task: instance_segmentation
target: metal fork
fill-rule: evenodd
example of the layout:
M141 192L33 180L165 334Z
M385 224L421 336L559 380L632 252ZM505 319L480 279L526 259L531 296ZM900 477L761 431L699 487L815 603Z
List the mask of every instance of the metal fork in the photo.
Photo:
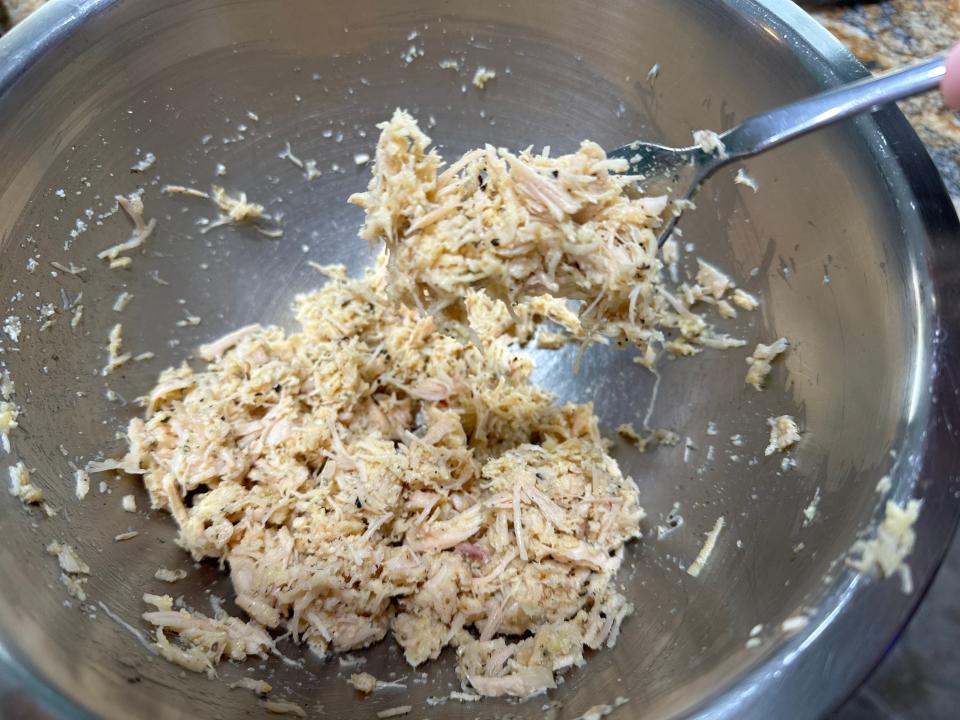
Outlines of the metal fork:
M753 117L719 135L720 146L712 152L707 152L699 145L677 148L637 141L609 152L608 157L625 159L629 162L628 174L638 176L639 187L645 194L656 195L667 194L675 199L690 200L705 180L720 168L728 164L766 151L812 131L858 114L873 111L886 104L934 89L941 83L946 71L945 57L936 57L911 66L868 78L836 88ZM657 245L661 247L673 230L682 210L681 203L661 229Z

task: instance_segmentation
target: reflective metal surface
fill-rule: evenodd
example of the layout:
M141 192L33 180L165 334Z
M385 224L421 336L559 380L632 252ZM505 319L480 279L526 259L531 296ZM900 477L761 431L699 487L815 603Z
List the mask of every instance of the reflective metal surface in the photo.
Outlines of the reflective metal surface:
M946 70L945 57L935 57L911 66L897 69L876 77L868 77L765 112L724 131L718 138L724 150L708 152L698 145L673 148L649 142L636 141L608 152L608 156L628 160L627 174L638 176L643 190L651 194L668 194L688 200L692 198L706 179L720 168L767 151L806 134L865 112L871 112L885 105L938 88ZM681 215L676 213L659 229L658 246L663 246Z
M414 718L541 717L544 702L425 705L426 696L447 694L454 679L448 657L427 668L425 682L406 668L390 642L364 653L375 676L406 675L408 690L356 697L338 663L306 657L302 670L273 661L251 671L224 664L219 681L188 674L150 655L104 609L139 629L142 591L172 591L208 611L211 594L228 594L216 567L207 566L173 588L152 579L156 567L188 567L165 514L121 512L120 496L141 490L123 480L76 503L69 464L121 449L114 435L137 407L105 398L107 387L128 401L147 390L161 367L182 360L198 342L254 320L290 324L290 299L321 281L307 260L365 266L372 254L355 236L361 213L344 199L367 182L352 156L373 150L375 125L399 105L414 111L449 156L486 141L518 148L532 143L569 151L584 136L613 148L638 136L678 146L697 128L727 129L744 117L862 75L862 68L790 4L667 0L524 3L222 0L91 2L56 0L0 41L0 316L21 315L25 329L18 346L2 343L24 412L11 459L22 457L60 514L50 519L0 498L0 660L30 698L53 714L134 718L259 716L264 712L250 693L226 687L244 674L268 679L277 697L297 702L316 716L365 719L388 707L411 703ZM892 109L800 140L746 164L761 186L756 195L719 173L681 222L685 240L765 300L761 311L728 324L752 343L787 335L796 345L762 394L742 384L745 352L713 353L666 364L652 422L690 437L690 445L639 455L618 444L615 455L640 484L649 516L646 539L633 547L622 579L637 609L615 650L597 653L548 699L563 702L557 717L574 718L596 703L629 698L611 717L799 718L820 715L843 699L885 651L919 598L901 595L897 580L871 583L851 575L841 563L846 549L882 510L875 483L889 472L895 498L924 497L912 565L918 589L927 585L957 518L957 393L948 359L958 357L957 219L928 158L902 117ZM564 398L594 401L606 428L644 418L654 383L624 352L593 348L573 376L569 353L541 354L538 378ZM273 241L241 228L201 234L195 220L213 214L206 206L160 195L163 182L205 186L217 180L283 215L284 238ZM140 187L157 230L130 270L106 270L95 253L128 236L129 224L120 214L96 221L115 196ZM52 538L72 541L92 569L89 610L71 608L44 545ZM795 414L806 431L791 471L763 455L768 415ZM108 328L123 321L126 349L158 356L101 378ZM721 513L728 521L710 563L697 580L682 572ZM82 290L85 318L74 332L64 311L41 333L37 306L62 303L61 288L70 302ZM299 158L316 158L324 176L311 182L279 155L288 141ZM789 638L778 629L783 619L809 612L810 624ZM129 173L138 151L156 153L157 164L143 175ZM480 63L499 73L481 93L469 81ZM88 267L80 277L51 273L53 260ZM820 488L818 518L804 528L802 511ZM109 309L123 289L135 296L122 314ZM657 524L669 528L675 502L683 524L658 539ZM750 629L763 623L759 648L744 647ZM461 59L460 75L437 68L447 56ZM187 311L204 319L197 327L177 327ZM141 535L121 544L112 538L130 527ZM78 218L87 225L65 250Z

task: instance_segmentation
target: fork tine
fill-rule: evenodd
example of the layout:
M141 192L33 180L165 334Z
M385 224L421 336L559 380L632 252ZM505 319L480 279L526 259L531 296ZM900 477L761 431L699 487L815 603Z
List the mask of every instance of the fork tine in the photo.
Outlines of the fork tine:
M608 157L628 160L626 175L636 176L638 188L646 194L657 195L667 194L678 200L689 200L715 164L716 158L706 153L698 146L677 148L637 141L608 152ZM658 248L662 246L673 230L680 215L674 210L661 229L658 238Z

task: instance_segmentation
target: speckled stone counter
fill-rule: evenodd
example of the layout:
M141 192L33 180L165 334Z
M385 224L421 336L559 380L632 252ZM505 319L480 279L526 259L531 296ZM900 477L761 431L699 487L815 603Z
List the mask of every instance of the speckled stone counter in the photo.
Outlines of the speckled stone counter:
M960 543L956 542L911 624L869 680L832 718L838 720L936 720L960 717ZM884 71L941 51L960 38L960 0L886 0L882 2L845 4L840 7L813 7L812 13L873 71ZM928 148L956 204L960 209L960 116L944 108L938 96L933 94L901 102L901 107ZM0 0L0 32L24 17L46 0Z
M878 72L908 64L920 58L938 53L960 40L960 0L888 0L879 3L859 4L813 10L814 16L849 48L873 71ZM956 204L960 204L960 117L944 107L938 94L933 93L904 101L899 105L912 123L931 154Z

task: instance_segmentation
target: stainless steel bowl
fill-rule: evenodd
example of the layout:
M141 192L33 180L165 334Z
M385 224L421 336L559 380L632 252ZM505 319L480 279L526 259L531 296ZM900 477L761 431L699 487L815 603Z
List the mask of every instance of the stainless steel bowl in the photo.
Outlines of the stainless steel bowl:
M372 252L355 237L361 214L344 199L367 182L352 156L373 150L376 124L398 106L414 111L449 156L486 141L517 148L532 144L567 150L585 136L612 147L639 136L678 145L697 127L724 128L746 116L865 72L828 34L788 2L654 0L481 2L261 0L55 0L0 41L0 316L19 314L25 326L19 345L1 342L24 411L10 461L22 457L60 514L50 519L0 499L0 661L13 684L3 708L30 701L54 715L137 718L260 715L251 693L226 687L246 670L226 664L218 681L183 672L146 652L106 611L140 629L141 592L171 590L151 577L158 566L189 567L165 514L121 512L120 495L141 490L123 479L77 503L68 464L120 451L116 435L161 367L185 358L195 344L250 321L290 323L290 299L321 282L307 260L365 266ZM665 364L653 422L690 437L694 450L664 448L643 456L617 445L617 459L639 481L649 516L647 539L634 545L622 580L637 609L615 650L599 652L550 696L563 704L554 717L574 718L595 703L630 698L612 717L800 718L818 716L838 704L867 674L903 626L940 561L958 516L956 365L958 237L957 218L927 155L901 115L891 109L796 142L747 165L761 186L755 195L723 175L712 180L682 224L685 239L765 300L761 311L730 326L753 343L787 335L796 345L762 394L742 384L745 352L716 353ZM425 683L406 669L388 641L365 654L375 675L408 674L408 691L356 698L338 663L306 657L302 670L271 661L254 672L275 685L275 695L339 718L365 717L398 704L414 705L412 717L541 716L544 702L423 705L427 696L445 694L454 678L447 658L427 668ZM593 348L574 376L569 352L540 354L539 380L565 398L593 400L606 427L643 418L652 392L652 377L630 362L631 352ZM877 481L890 473L894 499L924 498L912 566L918 592L903 596L896 580L868 581L845 568L843 554L883 511ZM196 222L209 208L160 195L162 182L206 186L216 179L283 214L284 237L275 241L232 227L201 236ZM130 232L123 216L95 217L138 186L159 229L129 270L107 270L94 254ZM44 546L49 539L70 540L93 569L87 608L65 607L67 597ZM806 431L791 471L763 455L768 415L795 413ZM122 319L126 348L158 357L100 378L108 329ZM216 567L205 565L173 590L204 609L212 592L229 595ZM720 513L729 520L712 560L698 580L683 572ZM86 314L75 332L61 308L52 327L39 331L38 305L73 300L81 290ZM301 158L316 158L324 176L311 182L279 154L287 141ZM498 75L481 93L469 83L479 63ZM780 622L803 612L811 622L792 636L779 631ZM151 171L131 175L138 149L158 157ZM802 511L820 488L817 520L804 528ZM88 267L79 278L53 271L51 260ZM680 515L683 524L659 540L655 528ZM135 296L122 314L110 307L123 289ZM750 628L762 622L761 646L745 648ZM437 68L447 56L461 60L460 75ZM177 327L186 310L204 319L198 327ZM141 532L133 541L113 542L128 527ZM89 228L70 240L78 218Z

